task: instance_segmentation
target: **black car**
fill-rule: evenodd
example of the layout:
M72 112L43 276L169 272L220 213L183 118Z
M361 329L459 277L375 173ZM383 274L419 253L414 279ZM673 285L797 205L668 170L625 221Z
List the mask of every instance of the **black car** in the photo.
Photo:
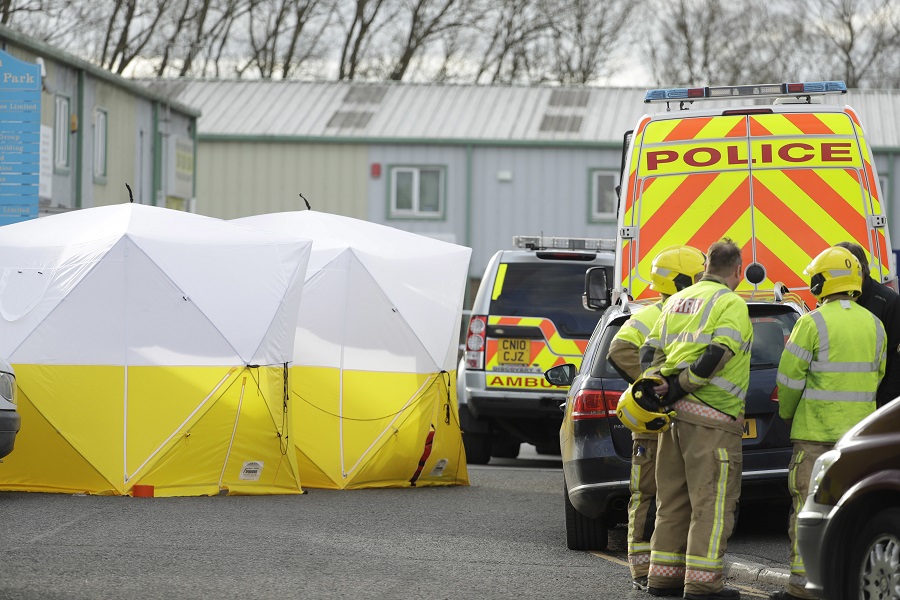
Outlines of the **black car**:
M627 508L630 497L629 484L632 448L631 432L616 418L616 405L627 384L606 359L612 338L624 323L641 305L633 303L608 307L587 345L580 373L572 365L562 365L547 372L548 381L571 385L566 398L560 436L565 488L564 497L568 548L575 550L600 550L607 546L608 529L627 520ZM792 450L788 427L778 415L776 375L780 357L794 324L806 308L801 299L792 295L782 296L769 292L769 297L745 295L754 332L750 366L750 385L746 400L743 448L742 500L768 500L789 501L787 470Z
M809 583L806 587L825 600L862 599L888 599L900 597L900 473L900 401L895 399L859 423L838 441L834 449L821 456L814 465L810 486L810 493L798 517L798 543Z

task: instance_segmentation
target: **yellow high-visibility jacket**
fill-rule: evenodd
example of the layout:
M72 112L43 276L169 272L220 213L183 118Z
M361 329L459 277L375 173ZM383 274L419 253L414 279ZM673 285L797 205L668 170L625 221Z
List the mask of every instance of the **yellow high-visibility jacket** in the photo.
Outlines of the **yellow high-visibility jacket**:
M780 417L792 420L791 439L833 443L863 418L876 409L876 391L885 371L885 331L880 320L854 301L846 297L826 302L816 310L802 316L795 324L780 361L777 378Z
M665 377L689 368L695 360L703 354L707 346L713 343L726 347L734 354L721 369L706 380L689 371L690 380L702 385L690 395L711 407L736 419L743 415L749 379L750 348L753 333L746 302L722 283L713 278L705 279L675 294L668 299L658 320L645 343L665 353L665 361L659 370Z
M617 367L625 370L632 381L638 379L641 374L639 351L645 340L660 316L664 301L661 300L650 305L645 306L632 315L622 326L611 341L609 352L609 357Z

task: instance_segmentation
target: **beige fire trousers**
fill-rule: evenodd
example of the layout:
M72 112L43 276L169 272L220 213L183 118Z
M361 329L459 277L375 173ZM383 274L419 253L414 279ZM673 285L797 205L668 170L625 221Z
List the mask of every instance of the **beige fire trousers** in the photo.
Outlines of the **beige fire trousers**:
M740 493L742 454L740 429L731 430L677 420L668 431L660 435L656 464L657 500L657 517L651 541L651 561L649 571L649 586L656 588L684 588L684 593L707 594L720 591L724 586L724 557L727 541L734 527L734 512Z
M628 561L632 579L648 576L650 560L650 538L654 527L655 513L656 480L655 465L658 443L658 434L634 434L631 463L630 488L631 495L628 511Z
M790 577L788 582L787 591L795 597L812 599L816 597L805 589L807 581L805 566L799 552L797 541L797 516L805 501L809 491L809 485L813 466L817 458L834 447L833 443L812 442L796 440L793 443L793 453L789 466L788 485L792 498L792 505L789 520L790 556Z

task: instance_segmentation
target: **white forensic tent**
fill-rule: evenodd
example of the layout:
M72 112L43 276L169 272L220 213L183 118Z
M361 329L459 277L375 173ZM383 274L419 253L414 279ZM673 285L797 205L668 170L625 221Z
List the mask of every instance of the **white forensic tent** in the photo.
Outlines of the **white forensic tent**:
M471 249L370 222L313 211L299 211L242 218L233 221L282 234L290 233L313 241L295 338L292 374L295 440L300 477L305 487L344 488L468 485L455 393L460 321Z
M309 240L267 233L231 222L135 203L81 210L0 227L0 351L16 369L22 425L14 452L0 464L0 489L97 494L184 495L302 493L290 437L290 406L287 380L304 277L311 247Z

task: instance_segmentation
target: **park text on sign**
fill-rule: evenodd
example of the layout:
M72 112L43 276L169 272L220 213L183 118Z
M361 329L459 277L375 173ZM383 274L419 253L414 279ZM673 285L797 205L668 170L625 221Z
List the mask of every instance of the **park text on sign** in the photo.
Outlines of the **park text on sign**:
M39 201L41 82L40 65L23 62L4 51L0 51L0 226L38 217Z
M765 168L840 166L845 167L861 167L861 157L854 140L831 137L817 138L805 137L801 140L789 139L760 141L752 140L750 144L730 142L709 142L650 147L644 150L641 162L641 172L645 175L686 172L746 169L749 165Z

